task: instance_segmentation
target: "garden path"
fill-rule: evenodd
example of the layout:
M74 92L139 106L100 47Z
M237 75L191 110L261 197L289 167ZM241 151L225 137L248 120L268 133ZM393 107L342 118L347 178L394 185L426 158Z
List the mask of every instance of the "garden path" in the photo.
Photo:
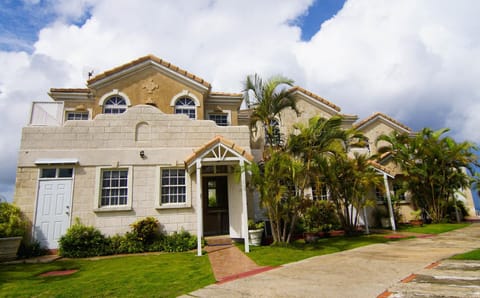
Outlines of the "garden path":
M258 265L244 254L239 248L232 244L231 238L217 238L208 240L207 241L208 245L204 248L208 255L217 283L222 283L240 278L249 276L272 269L272 267Z

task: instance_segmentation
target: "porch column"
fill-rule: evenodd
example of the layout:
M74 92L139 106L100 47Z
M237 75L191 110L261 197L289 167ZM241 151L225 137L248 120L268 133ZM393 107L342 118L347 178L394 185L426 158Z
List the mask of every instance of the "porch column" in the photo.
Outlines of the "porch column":
M202 247L203 225L203 209L201 189L201 161L197 159L196 164L196 190L197 198L196 202L197 204L196 208L197 212L197 256L202 256Z
M387 175L385 172L383 175L384 179L384 183L386 191L388 208L389 212L392 229L394 231L396 231L393 209L391 199L390 189L389 187Z
M242 197L242 233L244 237L244 239L245 253L249 253L249 248L248 221L248 212L247 205L246 184L246 175L245 164L243 159L240 160L241 173L241 177Z

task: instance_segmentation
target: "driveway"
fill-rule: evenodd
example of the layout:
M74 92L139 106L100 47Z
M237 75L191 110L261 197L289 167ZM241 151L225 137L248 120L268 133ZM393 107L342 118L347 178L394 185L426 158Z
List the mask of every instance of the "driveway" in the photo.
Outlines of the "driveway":
M383 244L376 244L338 253L310 258L299 262L288 264L277 269L227 283L210 285L184 296L185 297L353 297L376 297L388 289L395 289L402 280L438 261L480 247L480 222L466 228L427 238L418 238Z

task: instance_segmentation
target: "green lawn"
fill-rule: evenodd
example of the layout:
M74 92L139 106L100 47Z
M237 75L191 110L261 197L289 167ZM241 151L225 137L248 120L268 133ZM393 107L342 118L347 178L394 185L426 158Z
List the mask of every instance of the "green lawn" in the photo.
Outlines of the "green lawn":
M463 260L480 260L480 248L466 253L457 255L452 257L452 259Z
M379 235L364 235L366 236L347 237L343 236L326 238L322 238L313 244L307 244L302 240L298 240L286 247L278 246L262 246L260 247L250 246L250 253L247 255L259 265L266 266L276 266L305 259L310 257L338 252L362 246L378 243L383 243L394 240L387 239ZM243 245L239 245L241 248L243 251Z
M187 253L173 253L154 255L144 255L104 258L97 260L78 259L74 260L61 260L47 264L34 264L0 265L0 297L7 297L142 297L175 297L216 282L207 256L198 257L192 252ZM78 269L79 271L70 276L56 277L39 277L38 275L45 272L66 269Z
M410 232L420 233L427 234L438 234L458 229L463 228L470 225L469 223L441 223L439 224L424 224L424 225L420 227L404 226L400 226L399 231Z

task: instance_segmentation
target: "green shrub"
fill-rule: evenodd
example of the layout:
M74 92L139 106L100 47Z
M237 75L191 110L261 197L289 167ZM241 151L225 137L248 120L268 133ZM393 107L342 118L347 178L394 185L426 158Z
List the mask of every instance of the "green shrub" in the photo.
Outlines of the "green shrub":
M6 202L0 202L0 238L13 237L20 236L24 236L26 229L26 222L23 218L21 211L18 207L10 203Z
M100 231L92 226L86 226L80 223L80 221L76 218L76 223L69 228L64 236L61 237L59 241L59 253L61 256L74 258L83 257L88 257L106 255L111 253L110 239L105 237Z
M466 207L463 201L459 200L455 200L457 201L450 200L447 204L447 210L446 215L445 222L456 222L457 220L457 215L456 210L458 210L458 213L460 217L460 220L463 220L464 217L469 215Z
M306 210L304 216L304 221L305 229L309 232L316 232L321 231L328 232L333 228L339 225L339 220L337 215L335 206L332 202L324 200L317 200L311 202L310 206Z
M38 241L34 241L30 243L25 243L23 240L21 243L17 254L19 258L28 258L41 256L47 254L48 250L42 247L40 243Z
M152 217L147 217L136 222L130 225L132 229L130 236L135 238L139 241L143 243L144 245L148 245L152 243L156 240L160 238L161 235L158 220Z
M197 236L192 236L189 232L182 230L179 232L175 232L172 234L165 237L163 241L163 251L170 252L181 252L191 250L196 248L197 242Z

